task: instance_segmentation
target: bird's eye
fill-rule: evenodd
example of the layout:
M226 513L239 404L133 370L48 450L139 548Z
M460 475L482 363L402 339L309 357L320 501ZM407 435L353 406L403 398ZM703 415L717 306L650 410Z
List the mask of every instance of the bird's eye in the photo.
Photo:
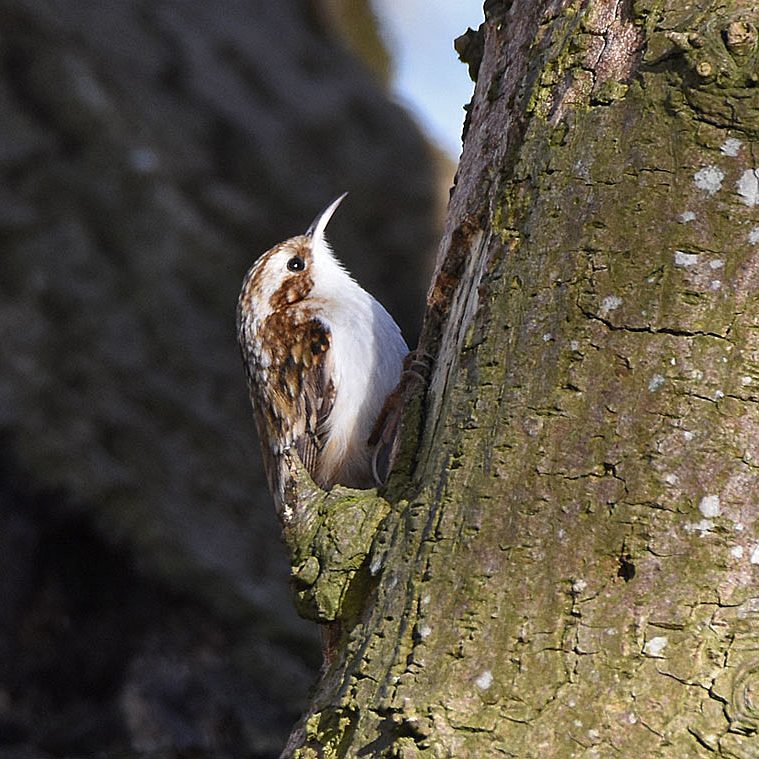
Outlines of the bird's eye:
M295 272L305 270L305 262L300 256L294 256L288 260L287 265L288 270Z

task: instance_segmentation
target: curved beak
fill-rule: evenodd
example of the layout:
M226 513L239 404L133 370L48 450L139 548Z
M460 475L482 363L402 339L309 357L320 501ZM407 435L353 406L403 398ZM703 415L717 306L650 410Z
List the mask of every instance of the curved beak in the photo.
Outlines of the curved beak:
M337 198L324 210L316 217L308 229L305 235L315 241L323 238L325 229L335 211L348 193L346 192Z

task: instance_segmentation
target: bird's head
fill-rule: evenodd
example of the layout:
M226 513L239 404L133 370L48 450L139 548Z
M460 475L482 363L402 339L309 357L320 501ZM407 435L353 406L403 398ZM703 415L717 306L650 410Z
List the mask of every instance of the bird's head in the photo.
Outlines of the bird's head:
M318 215L305 234L299 235L276 245L261 256L255 263L245 278L239 304L240 311L252 312L257 320L263 320L269 315L306 300L339 298L340 290L353 281L332 252L325 238L325 229L335 211L347 193L343 193Z

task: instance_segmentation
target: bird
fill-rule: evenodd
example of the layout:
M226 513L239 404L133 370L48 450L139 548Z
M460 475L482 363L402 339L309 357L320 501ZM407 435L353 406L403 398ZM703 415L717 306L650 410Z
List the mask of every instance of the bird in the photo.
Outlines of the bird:
M277 244L260 256L246 273L237 305L237 334L244 365L269 488L276 501L283 498L282 456L295 450L314 483L326 491L339 484L352 488L369 488L377 485L386 473L390 455L381 446L392 447L392 434L382 427L390 424L396 429L399 414L389 409L388 403L395 403L408 349L400 329L388 311L356 281L337 258L325 237L326 226L347 194L343 193L324 209L305 232Z

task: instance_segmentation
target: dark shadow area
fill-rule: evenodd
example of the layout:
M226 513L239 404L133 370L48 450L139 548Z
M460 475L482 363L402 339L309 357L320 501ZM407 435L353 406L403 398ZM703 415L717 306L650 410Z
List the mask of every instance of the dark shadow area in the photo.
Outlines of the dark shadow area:
M0 16L0 757L172 756L275 757L302 708L319 664L317 631L294 615L287 569L260 462L234 329L234 309L243 273L273 243L304 230L315 213L343 190L351 193L331 228L335 250L363 285L387 304L413 345L424 300L425 276L435 242L436 162L415 126L331 29L325 3L290 0L219 3L7 0Z

